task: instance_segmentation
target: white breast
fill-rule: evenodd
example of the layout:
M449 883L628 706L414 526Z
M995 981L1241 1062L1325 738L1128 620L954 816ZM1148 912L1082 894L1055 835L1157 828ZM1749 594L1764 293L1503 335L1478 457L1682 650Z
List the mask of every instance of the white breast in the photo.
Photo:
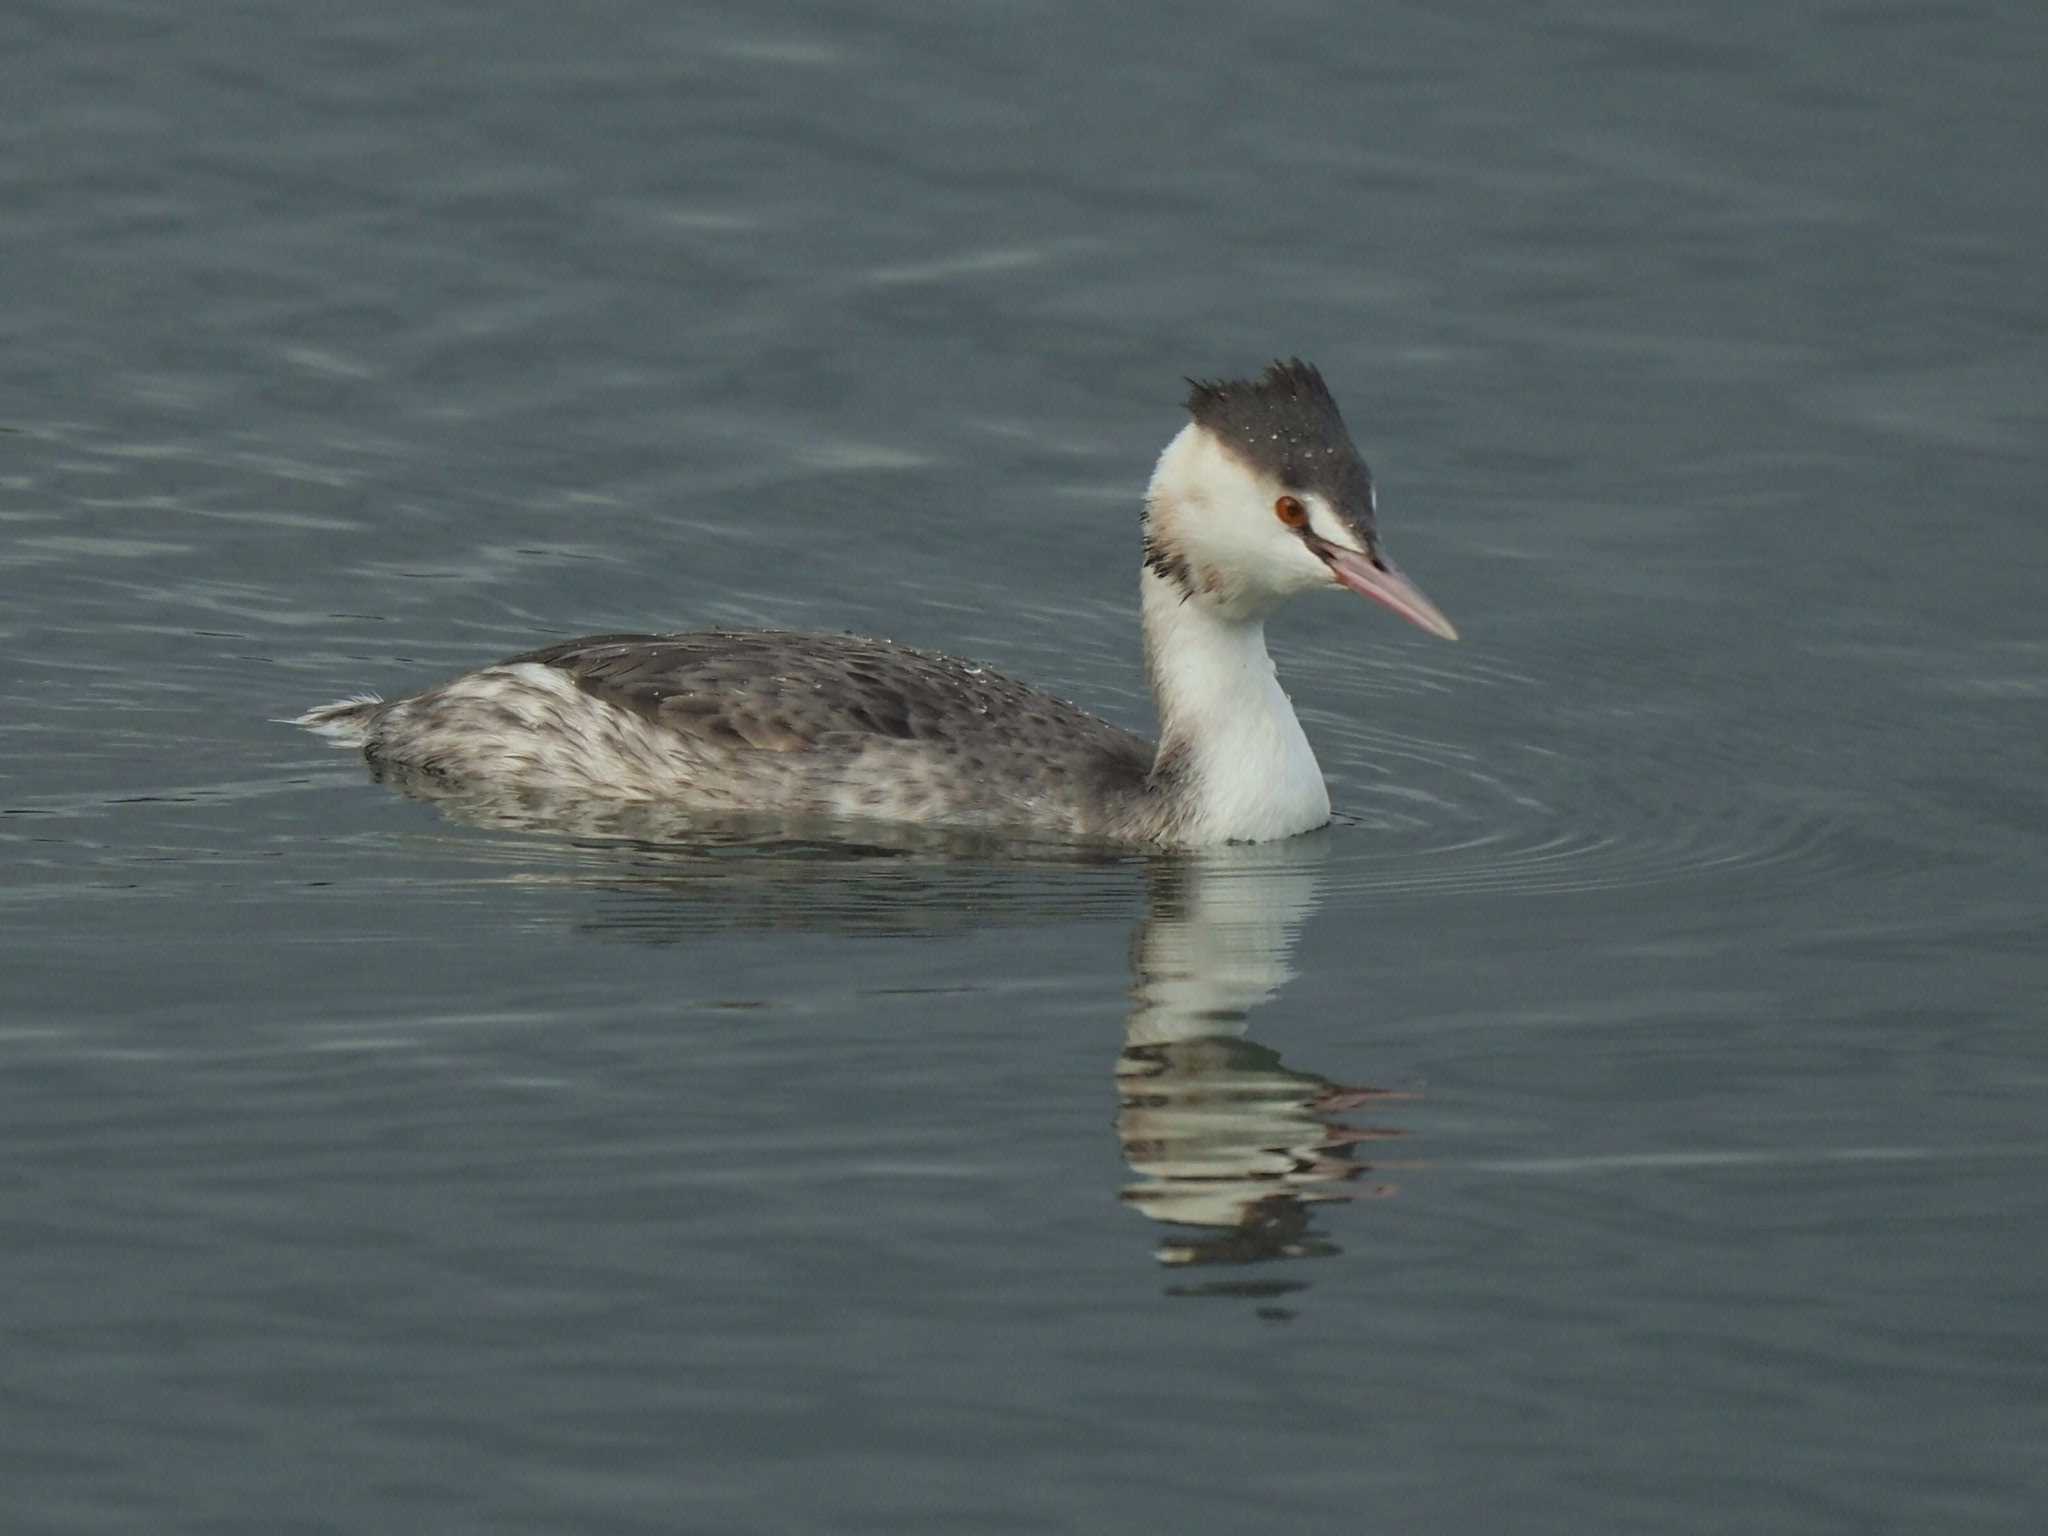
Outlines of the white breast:
M1321 770L1266 650L1261 619L1224 619L1212 606L1188 600L1169 582L1147 570L1142 582L1148 661L1160 707L1163 744L1185 756L1188 798L1183 823L1189 842L1262 841L1289 836L1326 824L1331 807Z

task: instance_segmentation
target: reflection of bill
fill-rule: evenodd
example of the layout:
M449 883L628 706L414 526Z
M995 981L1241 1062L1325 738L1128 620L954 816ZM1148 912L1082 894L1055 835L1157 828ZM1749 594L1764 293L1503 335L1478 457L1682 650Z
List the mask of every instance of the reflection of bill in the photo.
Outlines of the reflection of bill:
M1342 1117L1372 1101L1394 1097L1377 1089L1347 1087L1285 1066L1276 1052L1245 1038L1247 1014L1292 979L1291 949L1315 901L1322 839L1306 845L1228 849L1204 858L1161 862L1151 870L1148 910L1134 944L1133 1006L1117 1071L1119 1140L1137 1180L1123 1190L1124 1201L1153 1220L1189 1230L1158 1248L1160 1261L1174 1265L1233 1264L1330 1255L1340 1250L1311 1226L1313 1205L1393 1192L1389 1186L1364 1186L1360 1144L1400 1136L1399 1131L1350 1125Z

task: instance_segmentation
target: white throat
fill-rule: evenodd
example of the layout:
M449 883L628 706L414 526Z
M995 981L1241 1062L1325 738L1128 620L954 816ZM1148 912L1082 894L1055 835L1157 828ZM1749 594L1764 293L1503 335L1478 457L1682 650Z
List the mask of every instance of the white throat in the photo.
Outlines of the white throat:
M1160 717L1160 767L1171 769L1168 786L1180 803L1186 842L1261 841L1290 836L1328 823L1331 809L1323 776L1288 698L1278 684L1259 617L1227 617L1201 595L1187 596L1179 585L1147 567L1141 574L1141 603L1147 668Z

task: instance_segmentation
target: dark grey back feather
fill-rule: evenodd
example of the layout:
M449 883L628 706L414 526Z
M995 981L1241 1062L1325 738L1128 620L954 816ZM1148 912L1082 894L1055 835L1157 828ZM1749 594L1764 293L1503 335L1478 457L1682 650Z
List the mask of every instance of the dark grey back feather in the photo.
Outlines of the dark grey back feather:
M534 663L559 669L592 696L673 730L721 744L784 751L855 748L874 741L999 743L1024 753L1037 745L1090 748L1125 765L1151 768L1153 749L1144 740L1061 700L976 664L875 639L775 631L707 631L664 635L605 635L575 639L510 658L499 665Z

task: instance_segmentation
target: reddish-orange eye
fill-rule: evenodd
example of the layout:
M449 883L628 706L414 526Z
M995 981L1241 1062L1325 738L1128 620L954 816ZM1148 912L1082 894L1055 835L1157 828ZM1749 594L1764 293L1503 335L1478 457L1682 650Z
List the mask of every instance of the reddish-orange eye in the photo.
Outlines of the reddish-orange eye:
M1307 508L1301 500L1291 495L1284 495L1276 500L1274 511L1277 517L1286 526L1297 529L1307 527L1309 519Z

